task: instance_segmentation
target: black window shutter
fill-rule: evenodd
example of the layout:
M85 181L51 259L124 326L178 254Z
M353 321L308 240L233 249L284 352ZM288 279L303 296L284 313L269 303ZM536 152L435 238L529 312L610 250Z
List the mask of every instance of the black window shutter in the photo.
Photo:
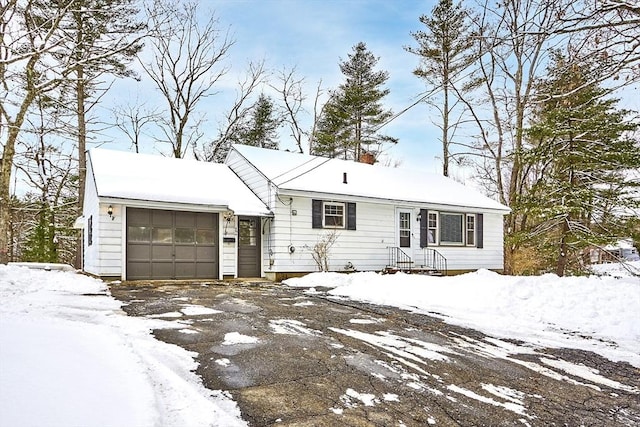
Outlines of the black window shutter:
M476 247L479 248L483 248L483 214L476 214Z
M349 202L345 205L347 205L347 229L350 230L356 230L356 204L357 203Z
M88 219L88 223L87 244L89 246L91 246L93 242L93 230L92 217L91 215Z
M428 246L428 209L420 209L420 247L423 248Z
M322 208L323 204L321 200L317 200L313 199L312 202L312 228L322 228Z

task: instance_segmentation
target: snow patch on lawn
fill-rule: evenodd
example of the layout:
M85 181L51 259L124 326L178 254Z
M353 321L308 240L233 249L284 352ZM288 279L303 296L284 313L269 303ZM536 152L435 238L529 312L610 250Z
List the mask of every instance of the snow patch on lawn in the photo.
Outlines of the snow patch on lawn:
M640 394L640 388L625 385L613 380L611 380L600 375L598 370L566 361L562 360L545 358L541 358L541 362L547 365L563 371L573 376L579 377L591 382L597 383L608 387L626 391L635 394Z
M476 329L495 336L525 341L541 347L574 348L595 352L614 361L626 361L640 368L640 324L637 320L640 312L640 278L631 276L617 278L609 276L561 277L551 274L530 277L504 276L484 269L472 273L447 277L435 277L402 274L384 275L371 272L347 274L337 273L313 273L303 277L284 280L285 285L297 287L327 287L331 296L396 307L441 318L446 322Z
M246 426L235 403L225 393L208 391L193 372L197 367L193 353L176 346L160 342L151 335L151 330L166 327L177 328L184 327L163 320L129 317L120 309L121 304L111 297L104 282L71 272L38 271L16 266L0 266L0 385L0 418L5 425L93 426L120 425L159 426Z

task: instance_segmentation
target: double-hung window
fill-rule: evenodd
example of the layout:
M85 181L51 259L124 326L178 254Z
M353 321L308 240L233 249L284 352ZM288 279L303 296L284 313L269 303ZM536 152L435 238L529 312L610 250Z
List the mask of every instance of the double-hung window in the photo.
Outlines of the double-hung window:
M328 202L324 202L323 208L324 206L323 224L325 228L345 228L345 207L344 203Z
M428 244L433 245L437 243L436 241L438 228L438 216L436 212L429 212L428 215L427 224L428 240Z
M356 202L350 202L326 201L313 199L312 202L312 228L320 229L321 228L335 229L356 230Z
M475 246L476 242L475 241L475 228L476 216L472 214L466 214L466 246Z

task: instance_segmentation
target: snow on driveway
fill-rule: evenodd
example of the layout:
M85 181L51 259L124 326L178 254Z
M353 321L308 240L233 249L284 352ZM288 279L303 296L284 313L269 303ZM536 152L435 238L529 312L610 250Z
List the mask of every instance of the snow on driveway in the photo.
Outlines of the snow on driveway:
M203 387L200 379L193 372L197 366L192 353L173 345L162 343L151 336L150 330L162 328L183 328L185 324L160 320L127 317L116 300L109 296L106 285L101 281L70 272L51 272L31 270L23 267L0 265L0 424L15 426L168 426L245 426L235 402L222 392L212 392ZM194 307L187 307L184 311L212 314Z

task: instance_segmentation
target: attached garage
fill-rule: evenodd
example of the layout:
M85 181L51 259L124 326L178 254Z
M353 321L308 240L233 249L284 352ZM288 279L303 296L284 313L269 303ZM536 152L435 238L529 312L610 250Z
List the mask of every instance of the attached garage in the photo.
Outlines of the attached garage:
M83 211L83 271L107 279L134 280L166 280L215 279L264 276L262 261L263 245L260 227L263 218L272 216L272 212L238 177L228 166L221 164L94 148L87 153L87 179Z
M218 213L205 213L129 208L127 212L126 249L126 275L128 280L151 279L194 279L219 277L219 260Z

